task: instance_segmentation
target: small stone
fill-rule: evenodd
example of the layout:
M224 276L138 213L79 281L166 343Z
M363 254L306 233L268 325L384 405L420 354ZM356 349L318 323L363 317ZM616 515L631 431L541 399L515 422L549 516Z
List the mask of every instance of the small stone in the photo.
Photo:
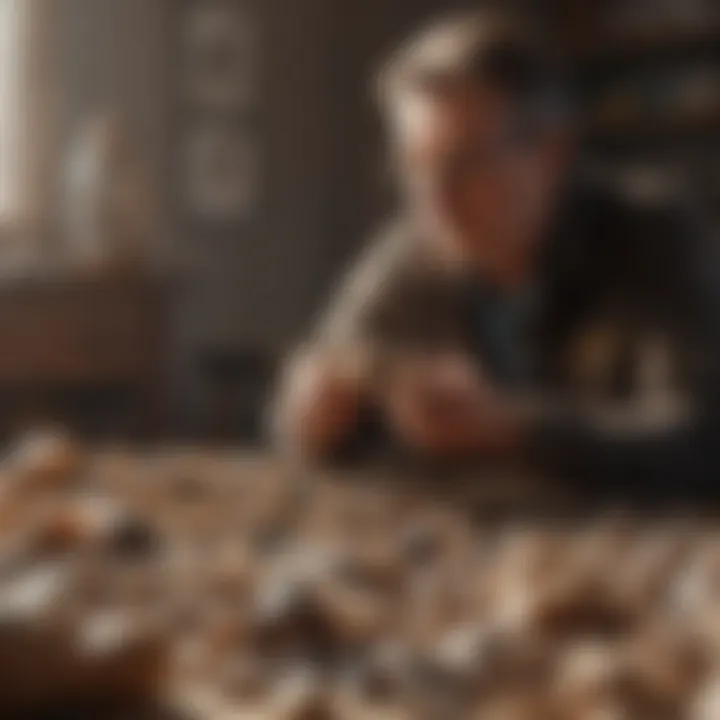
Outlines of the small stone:
M194 474L190 474L184 473L172 478L170 482L170 486L173 497L180 502L189 503L197 502L203 499L207 496L207 486L200 477Z
M337 638L330 619L325 608L312 587L308 583L289 578L272 578L260 587L250 618L251 632L255 647L263 654L291 653L302 652L312 656L324 654L337 644Z
M366 657L358 661L351 674L351 682L360 698L370 703L383 703L389 700L398 698L406 687L412 663L410 654L407 649L396 643L384 642L371 649Z
M39 429L27 433L12 444L5 459L5 464L21 486L40 487L48 489L63 487L74 481L83 465L83 456L81 450L68 433L58 429Z
M117 518L108 532L105 544L107 549L114 554L128 559L145 558L152 555L158 551L161 545L161 538L158 528L149 521L134 514L126 514Z
M709 681L705 683L692 699L689 704L687 717L691 720L717 720L720 716L720 677L712 677Z
M334 715L328 691L318 677L311 673L299 673L282 681L275 691L268 716L274 720L334 720Z
M442 539L439 535L437 529L426 523L415 523L404 529L399 538L400 551L404 560L414 565L426 565L438 557L442 549Z

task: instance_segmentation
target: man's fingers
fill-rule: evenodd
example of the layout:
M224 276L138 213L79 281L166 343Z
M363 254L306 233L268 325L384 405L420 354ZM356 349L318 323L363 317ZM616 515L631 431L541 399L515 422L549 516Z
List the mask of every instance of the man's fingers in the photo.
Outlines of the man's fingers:
M276 413L276 431L283 445L297 451L319 456L333 452L353 430L358 418L363 388L358 369L354 366L335 363L333 357L317 353L308 353L297 358L290 368Z

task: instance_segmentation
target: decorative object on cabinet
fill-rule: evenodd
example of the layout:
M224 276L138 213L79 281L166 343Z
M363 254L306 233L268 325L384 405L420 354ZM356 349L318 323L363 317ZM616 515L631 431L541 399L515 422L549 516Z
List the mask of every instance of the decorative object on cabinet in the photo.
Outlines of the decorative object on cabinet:
M90 118L80 130L66 160L64 171L64 259L77 270L94 271L135 267L146 262L158 237L157 197L144 164L120 119L111 115L101 114Z

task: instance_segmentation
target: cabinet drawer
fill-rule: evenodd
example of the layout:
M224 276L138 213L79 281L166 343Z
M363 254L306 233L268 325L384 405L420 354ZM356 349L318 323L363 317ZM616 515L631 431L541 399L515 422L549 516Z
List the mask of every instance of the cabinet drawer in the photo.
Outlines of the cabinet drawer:
M107 287L91 285L43 288L32 294L25 289L15 295L7 292L0 295L0 384L24 383L101 381L148 374L158 362L158 350L162 335L161 306L158 293L139 292L134 288Z

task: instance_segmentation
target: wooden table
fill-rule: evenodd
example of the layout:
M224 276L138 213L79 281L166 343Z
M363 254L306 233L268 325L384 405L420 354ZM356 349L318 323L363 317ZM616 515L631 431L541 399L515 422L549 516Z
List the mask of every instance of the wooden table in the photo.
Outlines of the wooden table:
M64 685L53 679L62 666L64 682L80 697L94 686L146 700L158 691L157 648L167 648L169 679L162 695L189 720L316 717L280 713L277 707L288 668L321 668L324 683L311 691L348 703L341 669L349 662L365 663L366 652L401 631L424 643L443 637L444 628L473 627L444 602L483 581L480 551L488 561L505 529L492 520L503 514L526 519L508 526L524 542L536 543L541 552L572 553L577 543L600 542L594 558L609 572L602 589L588 596L586 584L578 586L580 595L556 598L571 605L551 608L554 623L581 603L609 602L599 613L604 624L615 600L602 594L622 580L636 593L651 555L640 553L637 571L622 564L636 561L630 538L635 531L642 551L647 540L670 541L668 558L689 536L684 526L671 523L648 527L589 523L557 526L547 516L536 524L526 522L541 498L548 499L547 489L525 480L465 471L465 475L416 474L383 468L348 471L313 471L266 456L230 450L185 447L153 451L110 449L84 456L82 466L60 476L6 467L10 491L0 502L3 549L18 551L12 537L25 539L19 559L0 564L0 584L22 565L29 569L71 561L70 588L48 611L60 627L69 620L79 633L87 619L111 609L160 623L161 646L154 640L121 652L97 670L97 661L34 664L33 689L61 706ZM429 579L422 567L423 544L399 545L420 519L439 537L449 556L433 582L448 616L412 625L416 612L424 619L410 580ZM391 596L389 616L354 616L345 596L332 594L342 586L347 591ZM17 663L11 662L0 675L0 702L17 687ZM699 543L717 544L717 526L696 527ZM465 610L483 617L483 604L473 601ZM358 715L336 715L367 720L378 716L367 709ZM270 682L272 690L268 697L254 685ZM540 574L528 589L537 592ZM44 519L29 528L29 517ZM136 708L121 718L139 717ZM312 586L313 605L304 594ZM651 584L650 601L660 590ZM521 635L534 637L531 627ZM612 555L622 545L624 554Z

